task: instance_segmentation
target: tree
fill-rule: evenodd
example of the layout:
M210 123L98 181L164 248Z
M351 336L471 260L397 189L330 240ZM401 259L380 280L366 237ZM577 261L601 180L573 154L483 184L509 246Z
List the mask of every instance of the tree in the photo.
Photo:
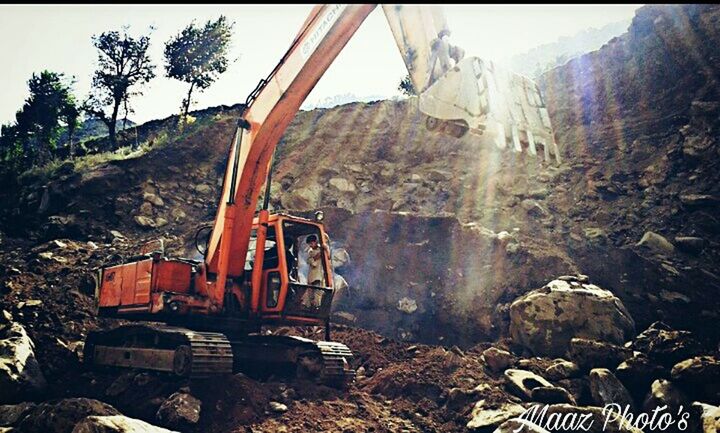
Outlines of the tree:
M66 105L62 111L62 115L65 121L66 126L68 135L68 140L67 145L69 149L69 155L72 159L75 153L75 145L73 140L75 132L80 125L80 117L81 113L73 98L73 103Z
M183 99L181 108L184 122L187 117L193 92L196 88L201 92L206 89L228 68L228 52L234 23L228 24L226 17L221 15L216 21L209 20L203 27L196 26L194 21L177 35L166 42L164 51L166 63L166 76L172 78L189 83L188 95Z
M147 52L150 44L150 35L143 35L136 39L128 35L127 28L123 28L123 33L116 31L110 31L92 37L94 46L99 50L98 59L98 67L93 76L93 92L84 105L84 110L104 122L109 130L109 137L112 148L117 149L116 126L121 103L125 109L126 117L131 108L129 101L130 97L143 94L140 90L131 91L131 87L145 84L155 77L154 67Z
M30 96L26 100L22 108L17 112L14 124L3 125L0 131L0 155L3 161L12 163L16 169L24 169L34 165L42 165L50 159L57 146L57 141L62 127L65 126L74 130L79 120L77 115L78 111L71 89L72 81L65 78L64 74L45 70L39 74L33 74L28 83Z
M398 86L398 90L404 94L408 96L416 96L417 92L411 79L410 75L408 73L401 81Z

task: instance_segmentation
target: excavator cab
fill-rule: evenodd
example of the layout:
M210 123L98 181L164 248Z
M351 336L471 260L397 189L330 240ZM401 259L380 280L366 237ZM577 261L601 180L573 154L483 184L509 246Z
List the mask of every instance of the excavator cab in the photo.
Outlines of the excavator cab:
M331 263L324 229L320 222L284 214L276 214L269 217L263 248L262 278L259 290L260 300L259 313L263 323L268 323L310 325L314 324L321 325L329 318L333 296ZM308 256L308 238L313 235L318 240L320 248L320 270L322 274L321 283L312 285L308 278L310 267ZM257 227L252 231L245 266L245 275L250 275L255 265L258 245Z

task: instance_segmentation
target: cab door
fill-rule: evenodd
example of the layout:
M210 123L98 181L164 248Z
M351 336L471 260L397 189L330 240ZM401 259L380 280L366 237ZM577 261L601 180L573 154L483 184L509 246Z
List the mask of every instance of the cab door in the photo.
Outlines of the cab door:
M268 224L263 263L262 276L260 295L260 310L264 313L280 312L283 306L285 289L287 286L287 269L284 252L285 247L281 233L278 227L278 221Z

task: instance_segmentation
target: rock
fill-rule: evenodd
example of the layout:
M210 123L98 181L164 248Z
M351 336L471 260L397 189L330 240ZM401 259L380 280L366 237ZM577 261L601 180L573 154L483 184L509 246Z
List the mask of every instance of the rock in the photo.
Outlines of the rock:
M111 416L89 416L80 421L73 429L71 433L173 433L173 431L152 425L142 420L131 418L121 415L113 415Z
M453 173L445 170L437 169L432 169L428 171L426 176L428 180L435 182L442 182L447 181L453 178Z
M564 360L560 360L552 365L548 367L545 371L545 376L551 380L559 380L576 377L580 375L580 367L576 363L569 361Z
M716 433L720 432L720 407L710 405L699 402L692 402L690 409L690 427L688 431L702 433Z
M477 399L477 396L479 391L475 389L470 390L454 387L449 390L447 394L447 398L444 405L445 409L452 411L459 411L466 408L464 407L472 401Z
M350 258L349 254L345 248L333 248L331 258L332 256L332 264L334 269L340 268L344 266L350 262Z
M0 403L15 403L41 395L45 388L47 383L36 359L34 351L35 346L22 325L13 321L12 323L0 328L0 391Z
M532 401L532 389L539 387L552 387L553 385L541 376L526 370L514 369L509 369L504 372L507 389L513 394L528 401Z
M515 358L512 354L506 351L492 347L483 351L482 355L486 364L490 369L492 371L497 373L505 370L514 364Z
M211 193L213 188L209 185L205 184L200 184L195 186L194 191L199 194L206 195Z
M518 418L514 418L506 421L497 428L493 433L519 433L523 432L532 433L549 433L548 431L541 427L535 424L525 420Z
M136 373L132 372L128 372L118 376L105 390L105 395L109 397L114 397L118 396L122 394L131 386L136 375Z
M181 222L186 218L186 214L182 209L178 208L174 208L171 212L171 218L172 216L174 222Z
M72 433L174 433L174 430L169 430L149 424L141 420L120 415L98 416L92 415L79 422L72 431Z
M665 253L669 254L674 252L675 248L673 244L669 242L666 238L658 234L651 231L647 231L636 245L637 246L644 246L649 248L653 250L658 253Z
M351 182L344 178L338 177L330 178L329 182L330 186L331 186L342 192L352 192L356 191L355 185Z
M583 274L577 274L575 275L565 275L555 278L558 280L569 282L576 282L584 284L589 284L590 280L588 276Z
M624 386L610 370L603 368L595 368L590 371L589 380L590 378L590 389L593 400L597 405L602 407L609 404L615 403L620 405L623 409L628 405L632 408L634 404L632 398L627 390Z
M1 311L0 309L0 325L10 325L13 321L13 317L11 313L6 310L2 309ZM4 327L0 327L0 330L5 328Z
M561 387L553 386L547 387L545 385L531 389L531 399L534 401L549 404L566 403L575 405L576 402L573 396L565 389Z
M480 400L473 407L470 420L465 427L471 430L479 430L486 427L498 425L511 418L518 416L524 412L524 408L518 404L510 403L504 403L499 406L489 406L485 400Z
M528 215L538 217L544 217L548 215L547 211L540 205L537 201L529 199L524 199L520 204L522 208L526 211Z
M586 375L581 377L558 380L557 383L571 394L576 402L581 405L588 405L592 404L592 398L589 385L589 380Z
M669 377L669 371L667 371L661 366L650 361L648 357L642 354L637 354L622 362L615 370L615 374L623 383L637 401L641 400L655 379L659 377Z
M321 190L319 185L313 184L313 185L291 190L290 193L281 194L281 204L283 208L295 210L306 210L314 208L320 203Z
M149 217L141 215L138 215L134 217L135 222L140 226L146 228L155 226L155 223L153 219Z
M24 433L71 433L73 429L80 421L89 416L96 415L100 416L113 415L121 415L116 409L105 403L96 400L84 398L69 398L60 400L42 403L30 410L25 418L21 421L17 427L18 431Z
M162 424L171 428L181 428L196 424L200 418L201 406L202 404L200 400L190 394L183 392L175 392L163 402L156 414L157 418Z
M159 228L164 226L168 224L168 222L165 218L161 217L158 217L155 221L154 223L155 227Z
M153 208L151 203L147 202L143 202L138 211L141 216L144 216L149 217L153 215Z
M115 238L121 239L123 240L127 239L122 233L116 230L110 230L110 234Z
M164 206L164 201L157 195L153 193L145 192L144 192L143 196L143 200L150 203L154 206L156 206L160 207Z
M656 407L667 406L670 413L678 413L681 407L688 407L688 401L687 396L670 381L663 379L658 379L653 382L649 392L643 402L643 410L650 414Z
M276 413L282 413L287 412L288 409L287 405L278 402L272 401L269 404L271 410Z
M361 164L349 164L345 167L351 171L357 173L361 173L365 170L363 170L363 165Z
M671 379L695 399L707 401L714 403L720 402L720 359L715 356L697 356L680 362L674 366L671 371Z
M416 301L412 299L407 297L402 297L398 302L396 308L401 311L407 314L411 314L415 312L418 307Z
M633 355L633 351L627 348L604 342L579 338L573 338L570 343L570 348L568 352L568 356L577 363L580 368L586 371L593 368L602 367L615 369L621 363Z
M610 292L592 284L554 280L542 288L530 292L516 299L510 306L510 334L514 343L524 346L535 354L555 357L564 355L572 338L579 337L618 344L622 344L635 335L635 323L621 301Z
M42 252L38 254L38 257L45 260L52 260L53 258L53 253L49 251L45 251L47 252Z
M0 426L14 426L20 422L37 404L30 402L23 402L15 405L0 405Z
M664 366L669 368L682 360L690 358L699 354L701 345L688 331L677 330L673 330L667 325L661 322L654 322L650 327L637 336L632 343L633 349L647 354L649 359Z
M661 290L659 296L663 300L670 303L677 302L690 303L691 299L682 293L664 290ZM666 267L664 263L662 267Z
M585 237L591 240L595 240L603 238L606 238L607 236L606 232L602 229L597 227L588 227L583 229L583 234L584 232Z
M714 206L720 204L720 198L711 195L699 194L688 194L686 195L681 195L680 200L683 205L689 208L698 208L709 207Z
M706 243L704 239L699 237L679 236L674 238L674 243L677 248L682 251L693 254L699 254L704 248Z

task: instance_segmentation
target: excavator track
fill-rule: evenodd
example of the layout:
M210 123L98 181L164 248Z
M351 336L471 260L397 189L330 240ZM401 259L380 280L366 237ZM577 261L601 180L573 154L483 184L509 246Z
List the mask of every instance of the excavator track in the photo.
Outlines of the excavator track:
M233 357L231 344L223 333L198 332L183 328L160 325L129 325L106 331L92 331L86 340L84 351L84 362L89 365L134 368L167 372L194 379L232 373L233 369Z
M295 336L250 335L230 341L225 334L212 332L199 332L184 328L162 325L124 325L109 331L93 331L87 337L84 350L84 361L85 365L143 369L170 373L178 376L199 379L236 372L243 372L260 379L273 376L305 379L340 388L348 387L355 379L355 372L351 365L353 355L348 347L339 342L315 341Z
M342 388L349 386L355 379L356 373L352 366L353 354L347 346L339 342L317 341L295 336L265 335L250 335L236 341L232 341L233 350L235 357L235 369L259 378L268 377L272 375L310 380L327 385Z

